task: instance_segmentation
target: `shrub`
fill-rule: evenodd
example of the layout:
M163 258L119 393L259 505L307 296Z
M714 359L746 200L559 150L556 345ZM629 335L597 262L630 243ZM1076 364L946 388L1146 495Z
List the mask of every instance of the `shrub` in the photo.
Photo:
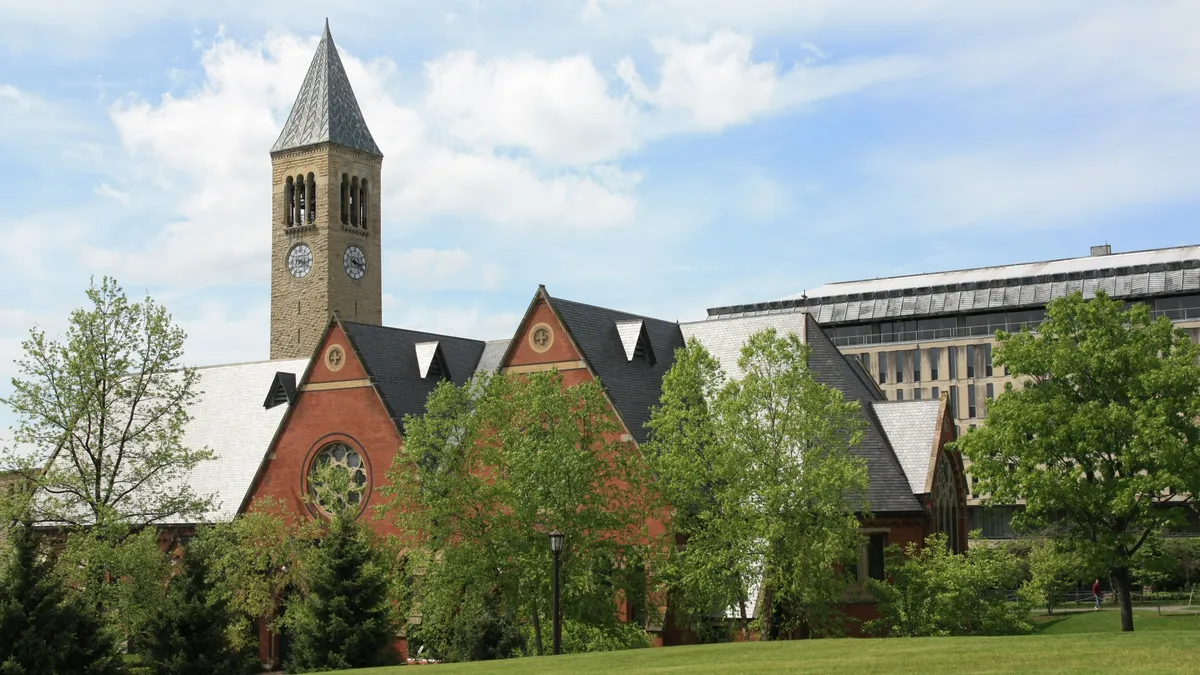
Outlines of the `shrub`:
M236 675L261 671L253 648L229 644L229 627L234 620L224 599L211 591L207 566L197 554L189 550L184 557L181 570L168 583L166 598L149 616L136 643L142 664L149 675L207 675L211 673L225 673Z
M638 624L615 622L610 625L591 625L580 622L564 620L562 628L562 653L572 653L614 651L650 647L650 637Z
M889 582L870 580L869 587L877 600L881 618L866 623L868 631L895 636L1000 635L1029 633L1032 628L1024 601L1009 601L1008 591L1019 584L1021 572L1018 562L1012 554L1001 548L979 547L961 555L950 552L945 535L937 534L928 537L923 547L910 543L904 551L894 545L889 547L887 557Z
M0 580L0 673L19 675L112 675L125 671L111 634L107 632L95 611L75 597L69 597L61 577L39 552L36 539L29 523L10 529L8 560Z
M1073 589L1082 571L1080 558L1072 552L1065 550L1051 540L1045 540L1035 545L1030 549L1027 560L1031 578L1020 587L1019 595L1031 604L1046 608L1050 615L1064 595Z

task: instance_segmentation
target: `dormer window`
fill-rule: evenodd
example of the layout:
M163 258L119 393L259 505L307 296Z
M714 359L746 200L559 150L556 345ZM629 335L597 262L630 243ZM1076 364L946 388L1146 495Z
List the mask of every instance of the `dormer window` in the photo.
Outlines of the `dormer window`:
M432 341L430 342L416 343L414 346L418 369L420 379L450 379L450 374L446 364L444 355L439 342Z
M616 326L628 362L642 362L653 366L656 360L644 321L639 319L637 320L617 321Z

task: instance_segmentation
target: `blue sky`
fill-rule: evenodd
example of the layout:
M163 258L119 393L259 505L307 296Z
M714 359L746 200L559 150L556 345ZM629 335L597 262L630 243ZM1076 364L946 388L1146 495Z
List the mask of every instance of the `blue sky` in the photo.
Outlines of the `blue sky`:
M315 3L306 0L190 3L126 0L97 3L0 1L0 242L0 393L6 393L21 340L35 323L57 333L92 275L112 274L135 296L148 292L166 304L189 333L188 360L197 365L267 358L270 166L268 154L302 80L326 16L371 130L383 153L384 323L484 338L508 336L539 282L556 295L672 319L697 319L711 306L772 299L834 281L1080 255L1103 241L1118 251L1196 243L1200 179L1200 6L1194 2L845 2L785 0L628 0Z

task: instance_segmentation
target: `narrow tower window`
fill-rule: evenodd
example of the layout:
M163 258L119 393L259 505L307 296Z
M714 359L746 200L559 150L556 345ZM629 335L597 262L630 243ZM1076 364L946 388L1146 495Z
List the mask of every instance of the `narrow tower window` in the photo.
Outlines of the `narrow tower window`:
M303 175L296 176L296 194L295 207L293 221L295 225L300 226L304 224L307 210L305 181Z
M342 224L345 225L349 223L349 212L348 208L349 202L349 178L347 174L343 173L342 175L340 191L340 215Z
M285 183L283 208L285 213L284 224L291 227L294 223L293 217L294 211L294 185L292 176L287 176Z
M307 189L306 189L308 213L307 223L311 224L315 222L315 218L317 205L315 179L314 174L310 171L307 175Z
M359 196L358 200L359 204L359 226L365 229L367 225L367 203L368 189L367 180L363 179L360 183Z
M350 225L357 227L359 223L358 215L359 205L359 186L357 177L352 177L350 185Z

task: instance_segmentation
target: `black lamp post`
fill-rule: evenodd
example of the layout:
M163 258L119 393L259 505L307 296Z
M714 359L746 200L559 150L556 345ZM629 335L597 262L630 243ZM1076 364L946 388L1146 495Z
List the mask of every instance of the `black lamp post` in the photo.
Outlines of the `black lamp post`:
M561 653L561 619L560 596L560 577L561 555L565 535L556 528L549 534L550 546L554 557L552 618L553 644L552 654L557 655Z

